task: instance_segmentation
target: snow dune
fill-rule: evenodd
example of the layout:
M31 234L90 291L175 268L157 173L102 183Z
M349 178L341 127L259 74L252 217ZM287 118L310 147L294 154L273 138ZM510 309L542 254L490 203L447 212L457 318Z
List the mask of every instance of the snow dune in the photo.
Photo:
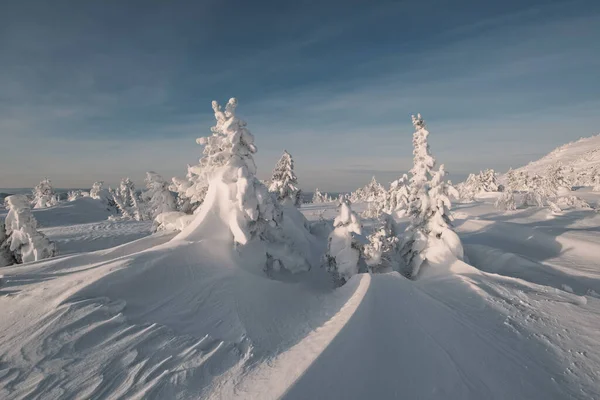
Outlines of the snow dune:
M600 307L597 260L599 219L593 211L569 213L549 220L544 211L523 211L500 215L491 211L489 202L466 205L457 211L465 218L456 222L470 265L440 253L417 281L408 281L396 273L373 275L359 274L339 289L332 288L323 269L315 268L305 274L265 276L253 247L233 249L217 231L211 239L168 235L151 235L110 249L79 253L45 261L1 269L5 276L0 291L0 399L153 398L359 399L368 398L490 399L524 398L531 399L600 398ZM46 234L59 237L72 229L90 230L101 221L69 226L52 226L50 208ZM332 206L309 206L304 211L309 219L330 218ZM128 239L126 224L117 223L111 231L115 242ZM81 239L82 251L88 239Z

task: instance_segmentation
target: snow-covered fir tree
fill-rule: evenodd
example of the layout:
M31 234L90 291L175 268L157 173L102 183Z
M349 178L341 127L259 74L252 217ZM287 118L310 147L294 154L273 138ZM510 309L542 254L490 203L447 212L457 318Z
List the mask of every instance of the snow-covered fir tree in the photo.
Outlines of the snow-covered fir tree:
M169 189L169 185L167 181L163 179L161 175L153 171L147 172L145 181L146 185L146 189L142 194L142 199L145 204L145 210L149 217L153 220L161 213L176 211L176 205L175 198Z
M122 179L117 190L111 190L112 196L118 210L124 218L131 218L140 221L145 219L144 205L140 201L133 182L128 177Z
M58 198L54 191L50 180L45 177L33 190L33 208L37 209L50 207L58 204Z
M568 192L572 190L572 183L567 174L567 171L560 161L546 168L544 175L546 181L546 185L550 188L557 193L563 192L562 193Z
M330 196L326 193L322 193L318 188L316 188L311 201L314 204L323 203L327 203L333 201Z
M516 205L514 193L512 189L507 186L500 196L499 196L495 202L495 207L507 211L511 211L516 210Z
M544 207L547 203L548 197L554 196L554 193L549 193L549 189L545 184L543 177L537 174L536 174L531 177L527 176L527 183L526 190L523 196L522 200L522 204L524 207L531 206Z
M487 192L495 192L499 191L500 186L497 180L497 176L496 172L492 169L487 169L480 172L478 178L480 185L480 190Z
M381 184L377 182L376 178L373 176L371 181L362 189L363 201L367 202L367 209L363 212L362 216L366 218L378 218L383 212L389 208L389 194Z
M408 186L409 182L407 174L403 174L403 176L396 180L391 183L390 188L388 192L388 207L386 211L387 213L391 214L395 213L399 217L403 216L408 211L409 197L409 188Z
M334 229L330 234L328 238L328 249L325 255L325 261L327 269L333 276L336 281L342 284L358 273L358 267L361 251L361 245L357 240L355 235L360 235L362 232L362 227L360 219L356 213L352 210L350 200L345 196L340 196L339 215L335 218L333 223Z
M364 257L370 272L393 270L399 270L401 267L401 260L399 252L400 239L396 230L396 224L392 216L388 214L383 214L379 227L372 232L367 238L369 242L364 248Z
M8 210L2 234L2 243L0 247L2 255L0 262L9 263L24 263L43 259L55 256L57 252L55 243L51 242L45 235L37 230L37 222L33 216L28 199L22 195L12 195L5 198L5 206Z
M245 246L252 244L264 248L265 254L265 270L272 271L283 269L293 272L307 271L312 266L307 258L306 240L310 237L304 217L295 207L288 207L280 205L274 194L270 193L267 187L256 178L256 167L253 157L257 150L252 133L247 128L245 122L236 116L237 99L231 98L224 109L215 101L212 105L217 123L212 129L212 135L207 138L201 138L197 142L205 145L204 156L201 160L202 170L209 182L209 188L203 203L197 211L194 221L179 234L178 239L194 240L215 236L215 224L227 227L232 239L242 251Z
M463 259L463 250L460 240L452 228L449 210L451 205L448 195L448 188L445 178L446 173L443 164L433 176L431 175L436 162L429 152L428 139L429 133L422 118L418 115L412 119L415 130L413 137L414 152L414 165L411 171L411 186L409 210L410 223L405 232L401 245L400 253L404 261L406 268L401 271L407 277L416 278L422 265L427 259L427 252L432 248L444 246L458 259Z
M415 215L421 207L421 198L426 197L428 189L428 184L432 176L432 171L435 165L435 159L431 156L428 141L429 132L425 129L425 123L420 114L416 117L412 115L412 122L415 129L413 136L413 168L409 171L411 175L409 187L409 215Z
M104 188L104 181L98 181L93 183L92 187L90 190L89 194L92 199L100 200L106 207L107 210L114 212L117 210L117 206L114 200L114 196L108 189Z
M365 196L364 197L363 188L359 188L352 192L351 191L349 198L350 202L354 204L355 203L363 201Z
M285 149L284 152L277 164L273 172L269 186L269 191L275 194L279 202L292 204L297 207L300 207L302 203L302 196L301 191L298 186L297 178L294 172L294 162L292 157Z
M190 214L196 211L203 202L208 190L208 181L207 174L202 172L202 164L192 165L187 165L187 171L186 178L173 177L169 189L177 194L177 205L179 211Z
M462 202L470 203L474 201L477 194L481 191L481 187L480 182L477 175L473 174L469 174L466 180L458 185L459 197Z

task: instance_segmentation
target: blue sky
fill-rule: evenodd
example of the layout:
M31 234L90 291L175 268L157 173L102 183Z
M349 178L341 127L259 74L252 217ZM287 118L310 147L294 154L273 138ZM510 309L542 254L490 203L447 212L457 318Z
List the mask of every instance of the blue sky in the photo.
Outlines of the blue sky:
M114 184L124 175L141 184L146 170L154 170L167 177L185 174L187 163L196 163L202 152L194 139L208 134L213 122L210 101L226 102L233 95L239 99L239 112L257 138L259 178L267 177L284 148L293 154L300 183L304 189L349 190L367 182L373 174L386 183L411 167L411 113L421 112L429 125L431 150L455 180L489 166L502 171L540 157L558 145L600 131L600 1L459 1L194 1L0 1L0 187L30 187L47 175L57 187L89 187L95 179Z

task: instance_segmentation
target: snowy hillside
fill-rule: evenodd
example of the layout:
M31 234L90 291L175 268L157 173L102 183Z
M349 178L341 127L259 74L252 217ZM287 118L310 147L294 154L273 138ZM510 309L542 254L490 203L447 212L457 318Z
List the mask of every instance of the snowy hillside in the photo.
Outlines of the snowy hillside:
M588 138L582 138L576 141L560 146L539 160L531 162L525 166L514 170L518 172L523 171L532 175L536 174L543 175L545 170L558 162L562 163L570 177L583 176L590 175L593 169L600 166L600 135L596 135Z

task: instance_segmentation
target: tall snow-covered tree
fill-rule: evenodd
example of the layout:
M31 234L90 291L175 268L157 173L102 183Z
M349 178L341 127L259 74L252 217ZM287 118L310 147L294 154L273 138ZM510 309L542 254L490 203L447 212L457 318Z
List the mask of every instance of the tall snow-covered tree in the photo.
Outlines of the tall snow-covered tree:
M415 131L413 135L413 168L409 171L411 175L409 189L409 214L414 215L420 208L421 198L426 197L428 188L428 183L431 179L432 175L432 171L435 165L435 159L431 156L428 141L429 131L427 131L425 123L420 114L416 116L412 115L412 120Z
M436 162L429 152L428 139L429 133L426 129L423 119L419 115L412 120L415 130L413 138L414 152L414 165L412 170L411 187L409 211L410 223L406 230L402 241L400 253L407 268L400 272L409 277L416 278L422 265L427 259L427 252L433 247L444 246L449 250L459 259L463 259L463 251L460 240L452 228L449 210L451 205L448 195L448 188L445 178L446 173L443 164L432 177L432 170Z
M252 242L263 247L265 251L265 270L274 271L284 268L292 272L307 271L311 265L305 255L307 252L304 244L310 234L303 224L294 223L304 216L294 207L283 208L272 193L256 177L256 167L253 157L257 150L252 133L247 128L245 122L236 116L237 99L231 98L223 110L215 100L212 105L217 123L212 129L212 135L206 138L201 138L196 142L205 145L204 155L201 160L202 172L208 178L209 188L203 203L197 211L194 221L179 234L178 239L194 240L215 236L215 225L226 227L233 241L242 248Z
M55 256L57 252L55 243L51 242L45 235L37 230L37 222L31 213L30 204L26 197L22 195L12 195L5 198L5 205L8 210L4 226L4 230L1 234L3 241L0 245L0 249L2 249L2 258L1 262L8 263L12 262L17 263L24 263L43 259Z
M146 185L146 189L142 194L142 200L146 203L145 210L149 217L153 220L161 213L176 211L176 205L174 195L170 191L168 182L163 179L161 175L153 171L147 172L145 181Z
M298 186L297 178L294 172L294 162L292 156L284 149L284 153L278 162L273 172L269 187L269 191L275 194L281 203L290 203L298 207L300 207L302 203L301 191Z
M333 223L334 229L329 236L328 241L328 249L325 255L325 260L327 269L333 276L335 280L343 284L353 276L358 273L358 263L360 259L361 249L361 245L357 240L355 235L360 235L362 232L362 227L360 219L356 213L352 210L350 201L346 196L340 196L339 215L335 218Z
M50 180L46 178L33 188L33 208L39 209L40 208L45 208L53 206L58 203L58 198L54 191Z

